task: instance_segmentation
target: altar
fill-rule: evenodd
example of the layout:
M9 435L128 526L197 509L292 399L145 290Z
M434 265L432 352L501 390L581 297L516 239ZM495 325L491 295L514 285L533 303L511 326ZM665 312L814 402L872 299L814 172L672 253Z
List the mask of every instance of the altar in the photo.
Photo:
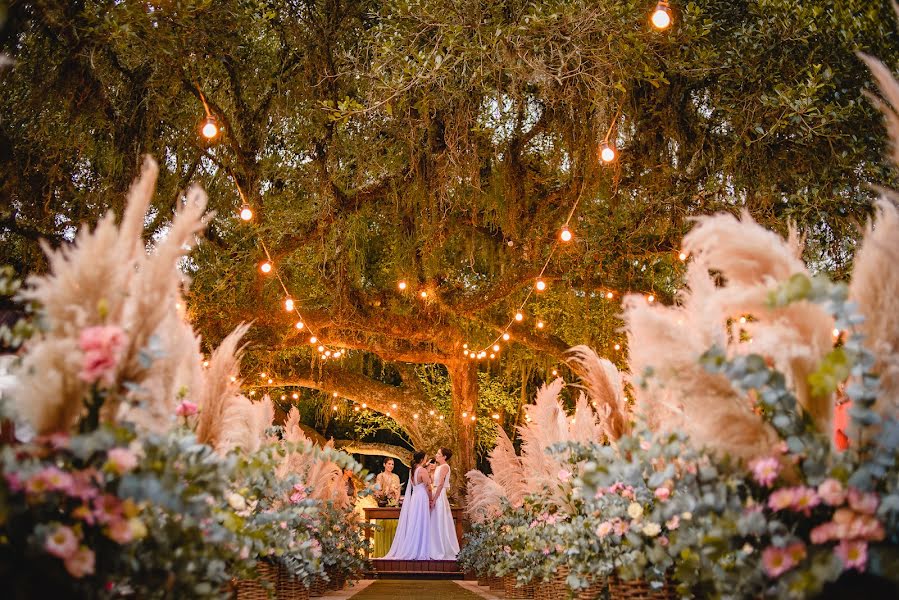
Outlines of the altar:
M366 547L370 558L375 559L383 557L389 550L395 535L400 512L400 507L364 507L365 519L368 523L380 526L380 531L371 532L371 528L366 528ZM453 507L451 510L457 538L461 546L463 538L463 528L464 514L461 508Z

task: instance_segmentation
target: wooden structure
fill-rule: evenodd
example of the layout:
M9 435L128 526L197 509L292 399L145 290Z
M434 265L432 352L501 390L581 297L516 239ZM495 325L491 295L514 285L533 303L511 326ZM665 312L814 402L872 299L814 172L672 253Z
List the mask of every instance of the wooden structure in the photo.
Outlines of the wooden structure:
M411 560L397 560L378 558L374 558L370 560L372 570L367 575L375 578L380 577L403 577L408 576L442 578L462 578L463 574L460 570L456 561L438 560L417 561ZM366 521L398 520L400 511L399 507L364 507ZM452 516L454 521L457 539L462 544L465 521L462 508L452 508ZM371 531L367 530L366 535L369 542L371 538ZM366 547L371 548L370 542Z

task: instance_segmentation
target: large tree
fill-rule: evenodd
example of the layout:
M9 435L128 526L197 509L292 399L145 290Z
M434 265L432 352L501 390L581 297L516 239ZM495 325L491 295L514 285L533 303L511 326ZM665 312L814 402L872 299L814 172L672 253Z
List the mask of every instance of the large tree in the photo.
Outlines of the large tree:
M507 0L276 1L252 0L129 2L82 2L12 1L0 43L17 64L0 74L0 196L4 259L24 271L40 265L36 238L62 243L76 224L117 207L143 153L155 154L165 167L150 235L164 228L187 183L198 180L207 190L218 213L204 245L186 266L194 276L190 309L200 328L213 342L240 320L253 320L251 366L267 373L252 385L311 388L358 402L395 419L419 448L448 444L461 451L461 470L473 466L474 422L480 370L527 381L535 364L548 368L572 344L587 343L614 357L618 293L632 289L665 298L679 272L677 242L694 214L745 207L768 225L797 221L824 269L843 270L855 225L868 209L867 184L886 181L879 120L861 96L868 77L854 53L865 50L895 63L897 48L890 0L799 3L788 0L705 0L673 3L675 26L659 33L647 23L654 0ZM547 292L533 297L495 361L473 361L463 356L464 343L482 349L506 328L550 254ZM451 383L452 406L447 419L428 418L434 404L412 366L421 364L441 364ZM281 307L285 295L275 279L258 274L263 240L306 322L302 331ZM206 144L198 133L205 102L224 130L218 141ZM308 338L310 329L330 348L346 351L342 359L322 362ZM596 152L606 138L621 151L617 163L603 167ZM575 241L553 248L560 226L570 218ZM257 216L247 225L234 217L245 197Z

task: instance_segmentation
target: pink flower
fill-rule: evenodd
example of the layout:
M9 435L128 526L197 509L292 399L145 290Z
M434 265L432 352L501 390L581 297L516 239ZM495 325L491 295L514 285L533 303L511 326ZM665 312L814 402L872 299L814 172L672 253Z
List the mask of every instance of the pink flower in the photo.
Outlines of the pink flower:
M842 504L846 498L846 492L841 482L833 478L828 478L818 486L817 492L825 504L832 506L837 506Z
M53 491L60 491L67 492L71 490L74 481L72 475L53 466L42 469L35 475L43 480L48 490Z
M873 515L877 510L879 503L879 498L876 493L864 493L854 488L850 488L848 494L849 505L853 510L865 514Z
M772 578L777 577L789 570L794 566L791 556L785 549L778 548L774 546L770 546L763 551L762 556L762 561L763 567L767 575Z
M654 494L656 498L662 502L664 502L668 500L670 496L670 492L669 488L665 487L660 487L655 490Z
M630 528L630 524L621 520L616 519L613 524L613 529L615 534L619 536L624 536Z
M802 512L808 515L812 508L819 505L821 500L813 488L802 486L793 488L794 493L792 509L798 512Z
M671 531L678 529L680 520L680 518L678 515L674 515L670 520L666 521L665 525L668 530Z
M119 544L126 544L133 540L133 533L129 523L126 519L118 518L111 521L106 528L105 533L112 540Z
M843 563L845 569L855 569L859 571L865 571L867 560L867 543L863 541L854 541L842 540L835 550L837 555Z
M542 551L543 555L548 555L551 553L551 549L547 547L544 547Z
M660 536L658 539L659 544L664 547L667 547L669 543L669 538L666 536Z
M117 497L107 494L93 499L94 511L94 516L99 524L107 524L121 516L122 511L121 502Z
M640 448L645 451L648 451L651 447L649 441L645 440L641 440L640 443Z
M127 448L111 448L107 454L107 466L114 472L120 475L131 471L137 466L138 462L136 454Z
M101 380L108 385L112 384L114 376L114 371L119 362L121 353L126 345L126 337L122 329L116 326L94 326L82 330L79 339L79 345L84 354L82 362L82 370L79 378L88 383L95 383Z
M182 417L186 417L191 416L197 414L198 410L198 405L188 400L183 400L178 406L176 410L176 415Z
M94 552L85 546L81 546L72 555L65 559L65 566L70 575L76 578L80 578L95 573L95 556Z
M568 481L571 477L571 473L567 470L563 469L558 472L558 476L559 480L563 482L563 483Z
M45 550L50 554L59 558L65 559L72 555L78 548L78 540L73 530L66 526L57 524L45 541L44 546Z
M600 538L604 538L612 532L613 528L613 524L609 521L605 521L599 525L596 531L596 535Z
M784 510L794 504L794 492L792 488L782 488L772 493L768 499L768 506L771 510L776 511Z
M806 557L807 553L805 544L801 541L797 541L786 548L785 551L787 553L794 564L800 564Z
M810 535L810 539L813 544L822 544L837 538L838 527L834 522L829 522L818 526L811 530Z
M8 472L3 475L11 491L15 492L19 492L24 489L24 485L21 479L17 473L12 472Z
M765 487L770 487L777 477L780 471L780 463L776 458L770 457L756 459L750 462L749 466L757 483Z

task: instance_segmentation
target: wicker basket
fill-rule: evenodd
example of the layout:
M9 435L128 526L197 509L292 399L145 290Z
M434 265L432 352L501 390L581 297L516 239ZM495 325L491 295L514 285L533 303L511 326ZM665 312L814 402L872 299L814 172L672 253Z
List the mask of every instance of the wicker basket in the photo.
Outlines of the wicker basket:
M258 575L258 579L237 581L236 594L237 600L268 600L275 595L278 581L278 573L275 566L266 562L257 562L256 569ZM264 581L268 583L268 588L264 585Z
M477 577L477 585L480 586L485 587L489 586L489 580L488 575L484 574L479 574Z
M320 597L324 595L326 588L326 582L323 578L319 576L315 576L312 580L311 584L309 588L309 593L310 597Z
M488 576L488 586L491 591L504 591L503 579L501 577L497 577L490 575L492 576Z
M502 578L503 582L504 592L506 598L516 600L529 600L534 598L534 586L531 584L519 585L515 576L507 575Z
M609 579L610 596L612 600L671 600L676 597L673 586L667 581L663 587L656 589L652 588L648 581L640 580L621 580L616 576Z
M559 582L553 580L548 582L539 582L534 585L534 600L567 600L569 595L569 591L567 587L558 583Z
M575 591L573 597L577 600L596 600L603 597L606 586L605 580L604 578L596 582L592 582L590 586L585 589Z
M279 600L309 600L309 589L304 585L303 581L293 576L283 566L279 566L278 571L277 596Z

